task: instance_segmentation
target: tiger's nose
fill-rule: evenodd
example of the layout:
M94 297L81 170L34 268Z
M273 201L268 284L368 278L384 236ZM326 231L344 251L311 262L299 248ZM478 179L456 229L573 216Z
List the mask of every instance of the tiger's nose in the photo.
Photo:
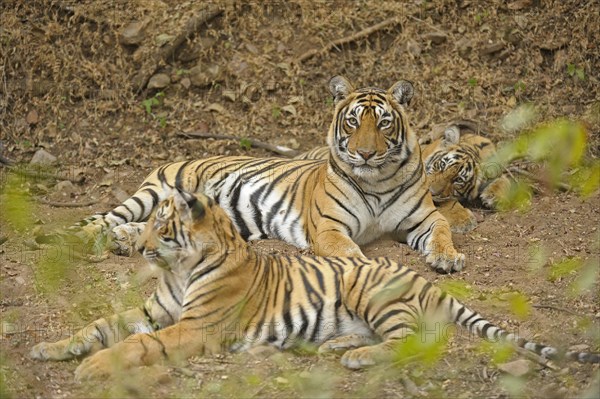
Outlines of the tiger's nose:
M357 152L365 161L369 159L375 155L375 151L369 150L357 150Z

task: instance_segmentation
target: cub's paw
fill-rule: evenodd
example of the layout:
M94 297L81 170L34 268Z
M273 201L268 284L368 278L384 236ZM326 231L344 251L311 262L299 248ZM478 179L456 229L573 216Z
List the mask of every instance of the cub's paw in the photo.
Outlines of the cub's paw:
M373 344L374 340L370 337L362 335L354 334L343 336L326 341L318 347L318 353L323 354L334 352L340 352L345 351L349 349L357 348Z
M109 236L109 247L111 252L117 255L129 257L133 256L136 250L136 244L145 227L145 223L138 223L132 222L114 227Z
M439 273L445 273L458 272L462 270L465 264L465 255L460 253L456 253L455 255L437 254L431 254L426 257L426 262L430 264L433 269Z
M480 195L480 200L484 206L490 209L495 209L507 198L511 188L511 183L509 179L505 176L501 176L489 184L485 189Z

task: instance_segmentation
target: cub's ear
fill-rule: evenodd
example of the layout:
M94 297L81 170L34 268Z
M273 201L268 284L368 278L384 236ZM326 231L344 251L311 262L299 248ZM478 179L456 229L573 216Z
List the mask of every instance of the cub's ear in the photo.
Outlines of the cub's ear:
M347 97L350 93L354 91L354 88L350 82L344 77L340 75L332 77L329 83L329 92L333 95L335 104Z
M408 106L414 94L414 88L411 82L404 80L400 80L393 85L388 91L398 103L404 106Z
M444 132L444 141L448 144L458 144L460 140L460 130L458 126L454 125L447 127L445 131Z

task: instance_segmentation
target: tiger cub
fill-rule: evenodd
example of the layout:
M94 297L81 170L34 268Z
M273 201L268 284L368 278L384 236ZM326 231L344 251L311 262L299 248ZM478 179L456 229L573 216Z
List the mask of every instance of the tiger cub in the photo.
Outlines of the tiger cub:
M454 249L449 224L436 209L429 192L416 135L409 126L406 106L413 96L413 84L402 80L396 83L387 91L377 88L354 89L347 79L337 75L328 83L335 102L334 114L327 138L330 154L327 160L295 160L233 156L219 156L198 160L166 164L152 172L133 196L111 211L90 217L74 227L84 239L111 232L115 227L131 222L143 222L166 194L162 187L163 183L191 192L203 192L215 199L225 210L243 237L249 240L268 238L280 239L301 248L312 248L316 255L363 257L359 246L373 241L385 235L407 243L424 254L428 263L439 272L459 271L464 267L465 256ZM130 252L133 246L120 244L134 241L128 234L134 234L141 226L134 225L122 228L113 243L115 252Z
M267 255L250 248L223 209L207 196L173 190L172 195L159 204L140 238L139 248L148 262L162 271L159 286L142 307L97 320L70 338L54 343L40 343L31 349L31 358L42 360L63 360L90 354L75 370L77 380L105 377L118 370L165 361L183 360L193 355L212 354L224 351L243 351L257 345L270 345L284 350L307 340L320 345L319 352L346 350L340 361L347 368L356 369L391 359L406 337L415 333L421 322L427 319L459 325L485 339L508 341L548 358L559 356L558 349L532 342L499 328L426 280L415 272L386 258L378 259ZM582 362L600 362L598 354L567 352L565 357Z
M507 193L510 188L510 181L490 164L485 162L496 152L494 144L488 139L477 134L470 121L460 121L448 125L446 129L434 128L430 133L419 139L425 171L429 182L429 188L436 206L449 223L453 232L465 233L475 228L477 223L474 214L462 205L483 205L488 208L495 209L500 201ZM328 147L318 147L298 155L294 159L326 159L329 155Z

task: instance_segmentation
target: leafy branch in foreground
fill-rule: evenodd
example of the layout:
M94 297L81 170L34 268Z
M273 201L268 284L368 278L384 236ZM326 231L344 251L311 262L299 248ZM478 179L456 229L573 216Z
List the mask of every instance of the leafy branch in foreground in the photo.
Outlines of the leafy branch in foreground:
M527 133L519 136L514 140L500 147L495 155L487 161L484 167L490 170L506 170L511 163L517 160L526 159L536 163L542 167L535 173L537 177L551 188L568 187L585 198L595 192L600 185L600 161L593 159L586 159L587 140L588 134L582 123L561 119L538 126ZM506 209L521 208L530 196L531 189L528 185L517 183L500 204L500 209ZM506 126L519 126L521 121L505 121ZM512 119L519 119L519 115L529 112L524 110L514 114Z

